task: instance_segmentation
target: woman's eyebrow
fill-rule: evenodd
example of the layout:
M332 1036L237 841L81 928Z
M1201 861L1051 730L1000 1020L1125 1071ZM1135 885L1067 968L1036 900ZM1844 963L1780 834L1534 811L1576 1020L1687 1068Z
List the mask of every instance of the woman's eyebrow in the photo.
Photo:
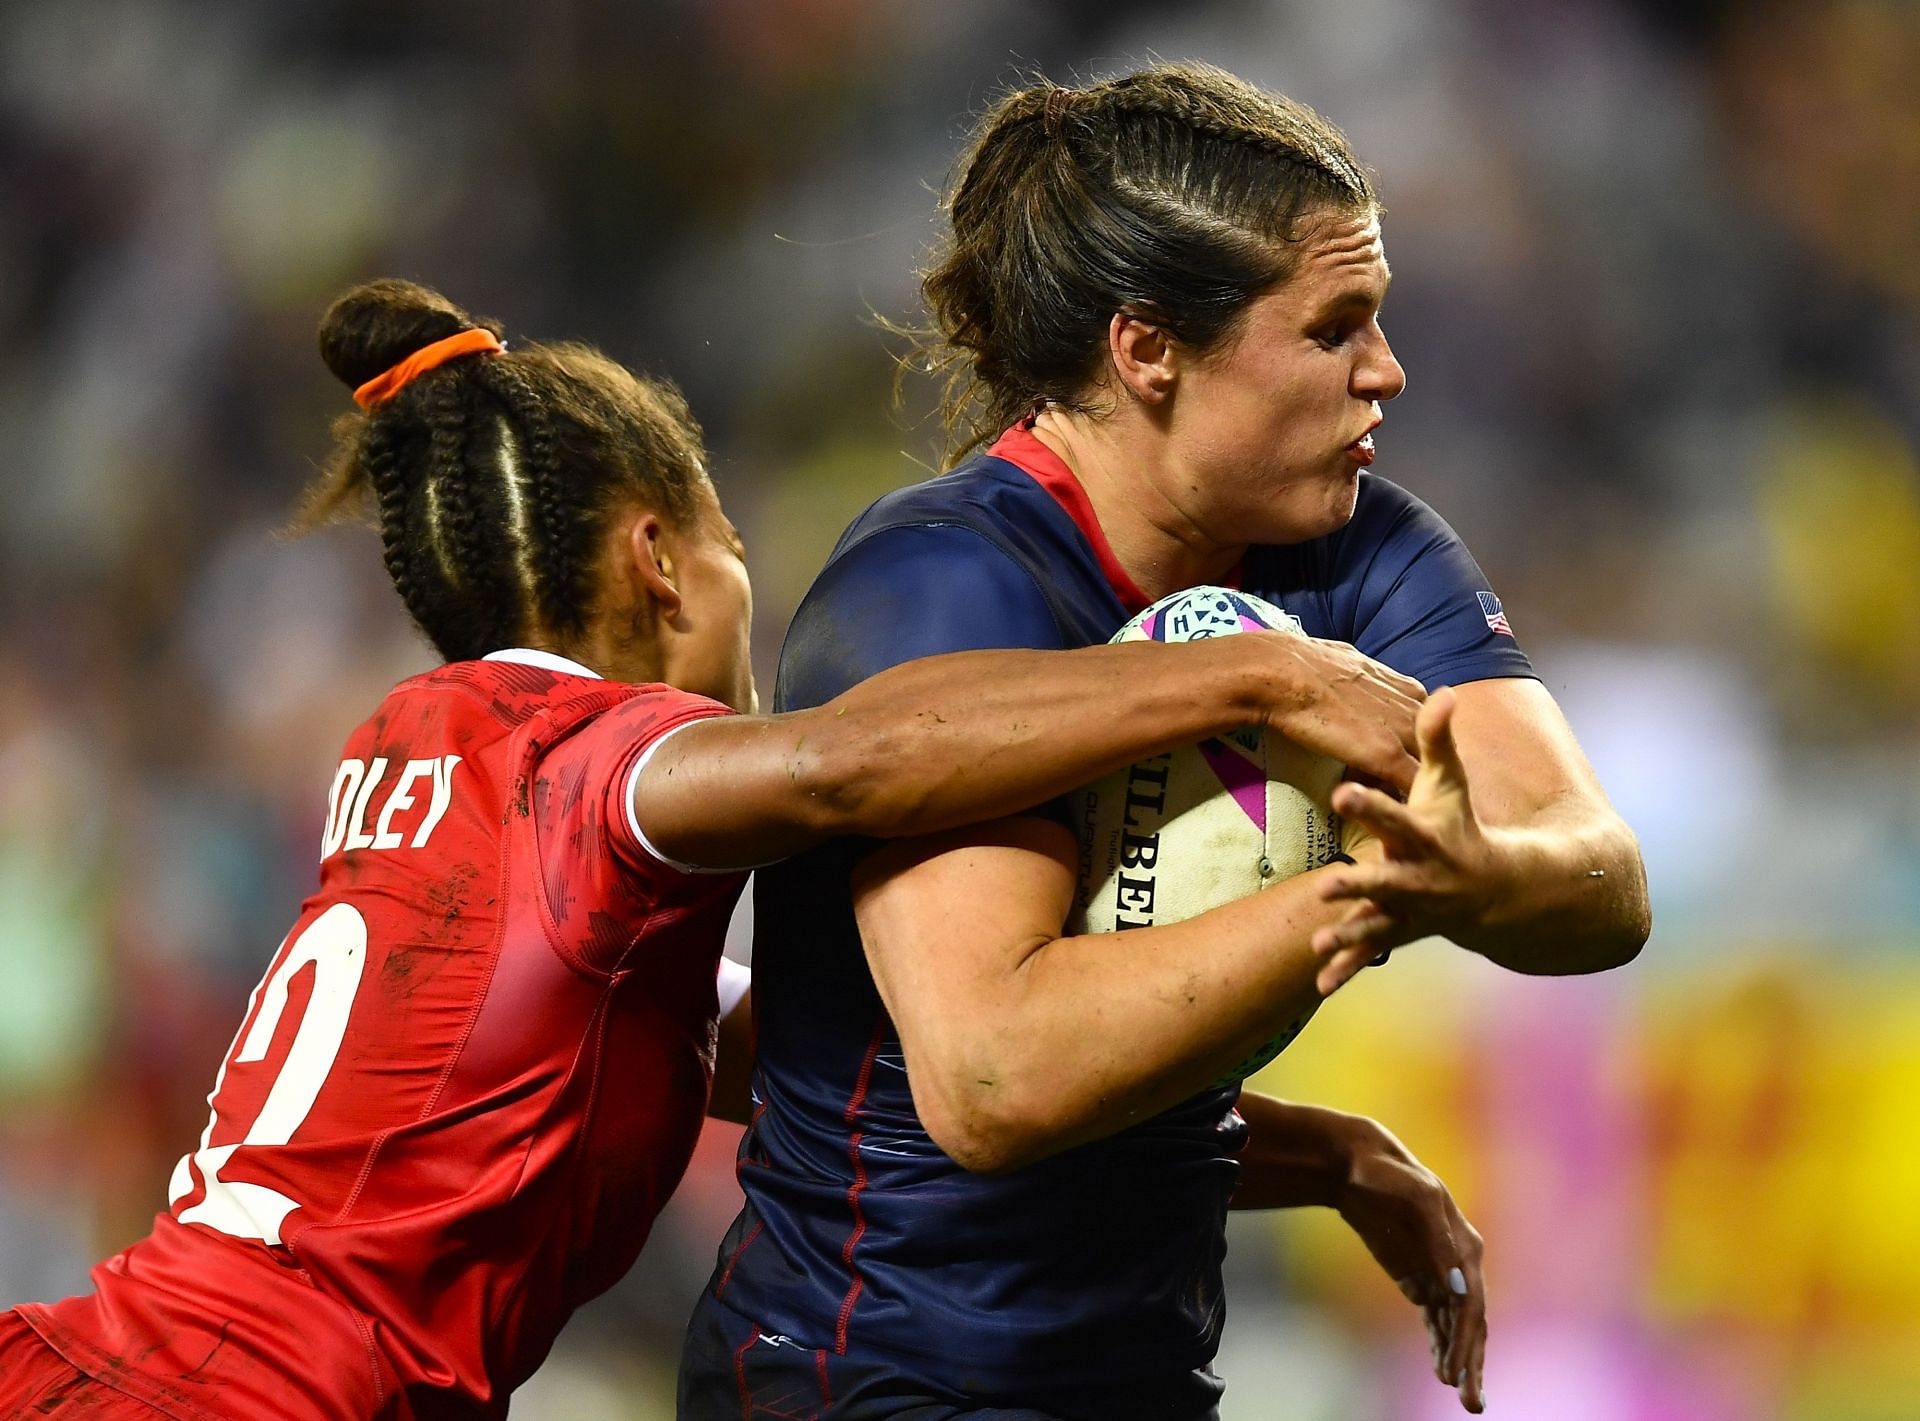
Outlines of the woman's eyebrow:
M1390 276L1377 292L1371 287L1350 287L1329 297L1315 310L1312 320L1317 324L1353 310L1374 311L1383 305L1391 280Z

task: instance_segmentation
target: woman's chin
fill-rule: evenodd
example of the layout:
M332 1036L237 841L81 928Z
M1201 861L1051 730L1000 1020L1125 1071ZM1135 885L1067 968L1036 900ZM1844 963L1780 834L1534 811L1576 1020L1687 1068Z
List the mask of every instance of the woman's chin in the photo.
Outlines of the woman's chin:
M1327 488L1322 496L1313 507L1294 506L1281 510L1269 510L1267 517L1250 521L1249 525L1258 528L1251 542L1275 545L1289 545L1311 541L1337 532L1351 521L1357 506L1358 469L1354 468L1347 478Z

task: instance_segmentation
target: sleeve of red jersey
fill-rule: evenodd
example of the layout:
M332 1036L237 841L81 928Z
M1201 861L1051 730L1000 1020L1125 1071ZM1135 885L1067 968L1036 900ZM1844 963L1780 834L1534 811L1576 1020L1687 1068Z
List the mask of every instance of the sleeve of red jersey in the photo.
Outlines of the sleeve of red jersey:
M630 889L644 885L643 896L656 900L686 875L704 872L664 855L648 840L633 811L633 784L650 759L673 734L698 721L732 713L727 706L711 699L663 686L647 688L593 719L544 757L538 779L544 858L565 855L570 873L592 872L592 860L615 865Z

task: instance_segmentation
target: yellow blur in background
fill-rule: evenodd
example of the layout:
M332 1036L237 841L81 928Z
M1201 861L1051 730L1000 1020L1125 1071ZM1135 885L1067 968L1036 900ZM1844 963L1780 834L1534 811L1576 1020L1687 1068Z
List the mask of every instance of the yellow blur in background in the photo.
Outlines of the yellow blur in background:
M1262 1089L1362 1111L1388 1122L1448 1182L1486 1238L1490 1307L1489 1390L1501 1413L1524 1416L1903 1418L1920 1412L1920 1219L1920 968L1893 962L1836 974L1832 949L1753 945L1739 962L1692 970L1651 963L1630 982L1520 981L1433 944L1410 951L1325 1009L1304 1040L1259 1079ZM1271 1249L1279 1272L1314 1306L1394 1353L1403 1388L1382 1415L1443 1416L1450 1402L1428 1377L1417 1317L1335 1218L1301 1215L1238 1229L1237 1246ZM1560 1371L1529 1364L1529 1353L1571 1352ZM1260 1345L1237 1334L1236 1350Z

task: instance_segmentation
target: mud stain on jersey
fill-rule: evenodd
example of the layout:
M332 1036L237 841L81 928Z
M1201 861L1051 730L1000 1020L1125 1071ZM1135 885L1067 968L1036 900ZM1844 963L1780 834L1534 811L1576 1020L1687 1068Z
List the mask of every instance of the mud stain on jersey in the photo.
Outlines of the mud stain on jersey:
M37 1414L54 1414L57 1407L62 1417L124 1416L127 1399L134 1396L161 1406L174 1405L198 1414L205 1404L205 1390L210 1383L201 1383L197 1395L179 1386L174 1378L148 1371L142 1364L164 1344L158 1340L131 1357L105 1357L96 1378L82 1378L75 1389L37 1404ZM206 1358L191 1371L180 1375L179 1380L187 1381L206 1366L225 1344L231 1320L223 1325L218 1339Z
M471 862L455 864L446 880L427 885L425 891L426 908L433 916L429 940L448 945L459 935L461 920L470 905L472 888L479 874L479 865Z
M63 1412L69 1416L85 1416L85 1411L74 1411L68 1403L77 1402L84 1407L89 1401L88 1392L97 1389L101 1384L82 1374L57 1389L34 1400L32 1408L34 1415L49 1416Z
M532 811L531 797L532 771L516 776L511 812L523 819L529 817ZM529 736L526 747L526 764L537 765L544 746L537 737Z
M230 1320L222 1324L216 1340L209 1351L196 1366L180 1374L182 1381L192 1381L211 1363L216 1355L226 1346L228 1334L233 1322Z
M397 948L389 952L382 969L381 984L391 1002L405 1002L431 983L458 953L458 948L423 944Z
M423 890L425 911L422 938L418 943L391 948L381 967L382 986L392 1000L405 1000L433 981L450 959L468 945L462 941L472 900L472 889L479 875L479 864L465 863L456 865L446 879L426 885Z

